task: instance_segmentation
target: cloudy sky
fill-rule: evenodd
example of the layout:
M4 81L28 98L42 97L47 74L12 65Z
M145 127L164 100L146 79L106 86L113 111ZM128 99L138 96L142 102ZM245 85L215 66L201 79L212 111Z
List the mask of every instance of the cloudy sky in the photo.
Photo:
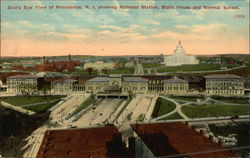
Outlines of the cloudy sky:
M172 54L179 40L181 41L187 54L249 54L249 0L221 1L215 0L207 1L187 0L183 1L179 0L175 1L151 0L144 1L134 0L121 0L105 1L101 0L75 1L71 0L57 1L17 1L3 0L1 4L1 52L2 56L27 56L60 55L72 54L77 55L149 55ZM238 10L224 10L223 8L219 10L196 10L192 9L188 10L182 10L178 9L170 10L161 9L161 5L184 6L239 6ZM158 6L160 9L97 9L100 5L104 6L137 5L149 5ZM83 9L57 9L35 10L35 6L70 6L81 6ZM33 6L33 10L15 9L9 9L7 7L26 6ZM86 4L91 8L95 5L95 9L84 9ZM244 15L244 18L235 18L234 15Z

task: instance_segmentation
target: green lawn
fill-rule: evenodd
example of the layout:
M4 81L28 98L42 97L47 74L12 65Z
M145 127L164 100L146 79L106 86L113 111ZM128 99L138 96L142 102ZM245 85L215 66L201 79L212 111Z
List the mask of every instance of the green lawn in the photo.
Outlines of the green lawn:
M200 71L215 70L219 70L221 67L221 65L219 64L198 64L196 65L188 65L174 66L170 66L158 69L157 71L160 72L174 72L179 71L177 72L186 71ZM232 67L236 67L238 65L222 65L222 67L232 68Z
M29 104L31 104L43 102L48 102L55 99L59 99L64 97L66 96L14 96L12 97L1 97L0 99L5 102L9 103L13 105L19 106Z
M250 104L248 99L236 100L220 99L217 101L220 101L230 103L243 104Z
M210 117L224 116L241 115L250 115L250 106L239 106L221 105L217 104L217 105L212 104L208 104L208 105L197 106L191 105L185 106L181 109L185 115L186 114L188 117L193 118Z
M249 102L249 98L241 97L230 97L216 96L211 96L211 98L216 100L228 103L243 104L250 104Z
M172 111L176 108L175 104L172 102L162 98L158 98L156 102L156 104L153 112L152 117L158 117L162 115L166 114Z
M39 105L30 106L22 107L25 109L33 111L37 113L39 113L43 112L48 109L57 104L60 100L57 101L52 103L47 103Z
M179 100L188 101L196 102L198 98L199 99L204 99L204 97L187 97L175 96L171 96L170 98Z
M162 64L158 62L159 63L146 63L142 64L143 68L153 68L157 67L162 66Z
M165 117L159 120L169 120L180 119L184 119L178 114L180 113L175 112L177 113L173 113L172 115Z

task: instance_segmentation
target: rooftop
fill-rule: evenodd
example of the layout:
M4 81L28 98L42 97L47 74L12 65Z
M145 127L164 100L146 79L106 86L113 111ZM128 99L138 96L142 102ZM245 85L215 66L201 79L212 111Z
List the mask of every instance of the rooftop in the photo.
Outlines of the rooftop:
M164 75L158 75L160 76L156 75L158 76L154 75L144 75L146 76L141 76L144 78L150 80L165 80L170 78L170 76Z
M165 83L188 83L188 81L182 79L176 78L172 78L170 79L164 80Z
M77 82L77 80L71 79L61 79L57 80L51 82L60 83L72 83Z
M231 74L214 74L212 75L208 75L204 76L205 78L210 79L241 79L243 78L237 75Z
M123 77L123 81L126 82L148 82L148 79L147 79L140 77Z
M16 75L14 76L10 76L9 79L34 79L43 78L41 76L31 75Z
M109 82L109 77L97 77L87 80L87 82Z
M86 129L58 130L51 130L46 132L38 153L36 158L49 158L53 157L68 158L74 158L78 157L89 158L123 158L122 154L123 152L121 137L121 135L118 131L116 127L112 126L105 127L91 128Z
M188 158L216 158L214 157L223 158L236 157L236 155L228 151L213 152L207 153L206 151L225 149L223 147L210 141L210 140L203 135L190 128L189 126L184 124L185 123L177 122L175 123L166 123L144 124L135 124L131 125L134 130L138 135L154 154L156 156L171 156L179 154L186 154ZM187 153L194 153L196 152L205 152L197 154L189 155Z

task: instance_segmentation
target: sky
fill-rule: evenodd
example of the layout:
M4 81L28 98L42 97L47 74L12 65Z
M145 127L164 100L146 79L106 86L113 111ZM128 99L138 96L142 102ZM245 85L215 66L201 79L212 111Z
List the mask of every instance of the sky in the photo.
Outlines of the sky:
M62 0L54 1L50 0L42 1L21 1L1 0L1 56L52 56L72 54L73 55L98 55L102 56L117 55L169 55L173 53L179 41L181 41L185 51L188 54L200 55L211 54L249 54L249 0L212 0L208 1L200 0L149 0L145 1L141 0L73 0ZM122 6L158 6L160 9L98 9L98 6ZM202 9L176 9L177 6L219 6L223 9L216 10ZM81 6L83 9L55 9L56 6ZM223 6L238 6L239 9L225 10ZM169 6L174 6L175 9L161 9L162 5ZM35 6L46 6L47 9L35 9ZM32 10L24 9L24 6L34 7ZM235 18L236 15L243 15L243 18ZM20 7L22 9L9 9L7 8ZM87 4L90 9L84 9ZM48 9L51 5L53 9Z

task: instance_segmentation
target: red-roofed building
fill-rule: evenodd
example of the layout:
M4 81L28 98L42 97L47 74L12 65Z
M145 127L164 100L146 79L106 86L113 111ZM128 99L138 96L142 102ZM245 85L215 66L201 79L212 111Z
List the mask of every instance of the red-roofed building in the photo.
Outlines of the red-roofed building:
M91 128L83 129L61 130L51 130L46 132L43 140L37 155L37 158L53 158L57 157L58 158L124 158L125 152L125 148L122 142L122 137L116 127L112 126L107 126L105 127Z
M233 153L225 150L225 148L218 144L213 143L210 139L206 138L203 134L197 132L187 125L180 122L174 123L166 123L144 124L135 124L131 125L137 136L135 140L136 154L136 158L152 158L168 156L182 158L232 158L237 156Z
M80 66L81 62L79 61L75 61L71 60L71 56L69 54L69 60L65 61L49 61L45 59L45 57L43 57L44 59L44 63L42 64L36 64L35 66L35 70L40 71L53 71L57 72L68 71L75 71L75 67L78 66Z

